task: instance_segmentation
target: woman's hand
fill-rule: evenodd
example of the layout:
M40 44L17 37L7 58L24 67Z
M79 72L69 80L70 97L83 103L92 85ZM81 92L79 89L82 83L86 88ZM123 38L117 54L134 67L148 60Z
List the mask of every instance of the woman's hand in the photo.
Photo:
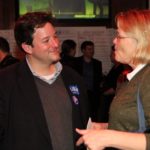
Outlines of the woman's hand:
M108 139L104 137L104 132L108 131L107 130L91 129L84 130L76 129L76 132L80 134L81 136L77 142L76 145L78 146L82 144L84 144L91 150L103 150L106 146L107 140Z
M145 150L146 148L146 138L145 134L141 133L132 133L128 132L111 130L105 129L88 129L84 130L76 129L76 132L80 134L81 136L78 140L76 144L78 147L80 144L84 144L86 145L88 149L93 150L102 150L107 147L112 147L120 149L129 150L129 149L136 150Z

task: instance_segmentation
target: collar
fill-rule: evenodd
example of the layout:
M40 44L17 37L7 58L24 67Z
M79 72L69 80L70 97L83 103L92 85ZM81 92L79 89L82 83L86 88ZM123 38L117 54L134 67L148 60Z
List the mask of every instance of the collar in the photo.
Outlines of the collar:
M139 64L133 71L127 74L127 78L129 81L141 70L147 65L145 64Z
M51 84L55 81L60 74L62 70L62 68L63 68L61 63L59 62L58 62L55 64L56 70L53 74L45 76L42 76L38 74L35 72L34 71L31 66L26 56L27 65L28 63L29 68L34 76L35 76L48 83Z

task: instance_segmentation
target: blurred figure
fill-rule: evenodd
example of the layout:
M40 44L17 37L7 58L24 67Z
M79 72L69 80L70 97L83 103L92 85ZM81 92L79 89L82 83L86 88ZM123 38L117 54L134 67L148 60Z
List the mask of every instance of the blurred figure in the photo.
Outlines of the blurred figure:
M61 48L61 62L63 65L67 65L73 68L75 67L75 61L76 47L76 42L74 40L68 39L66 41L65 39L62 43Z
M94 53L94 43L91 41L84 41L81 45L81 52L84 54L81 56L76 58L76 69L78 73L82 76L83 76L86 86L88 90L89 104L90 102L91 111L91 115L92 121L96 122L99 121L99 116L98 112L100 99L100 85L102 78L102 62L94 58L93 59Z
M10 47L8 42L4 37L0 37L0 69L1 69L17 62L19 62L19 59L16 58L11 55L10 51Z

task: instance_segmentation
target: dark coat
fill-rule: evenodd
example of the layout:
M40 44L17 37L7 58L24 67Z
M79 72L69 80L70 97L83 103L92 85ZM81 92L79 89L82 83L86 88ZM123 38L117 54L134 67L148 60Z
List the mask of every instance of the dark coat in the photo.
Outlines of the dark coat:
M34 78L25 60L22 62L11 66L5 69L0 72L0 150L52 150L51 140L44 113L39 94L35 83ZM86 92L84 91L84 87L80 78L74 71L64 67L63 71L62 71L61 75L69 95L70 95L70 100L72 101L72 94L69 89L69 85L74 84L78 85L80 94L78 98L79 100L79 105L76 105L72 102L72 119L73 129L74 145L78 137L78 136L75 130L76 127L81 128L85 128L88 120L88 113L86 101Z
M94 90L97 90L95 91L99 90L101 81L102 79L102 62L96 59L92 58L93 68L93 84ZM77 57L76 60L76 68L75 68L78 73L82 76L83 76L83 67L84 59L82 55L81 57Z

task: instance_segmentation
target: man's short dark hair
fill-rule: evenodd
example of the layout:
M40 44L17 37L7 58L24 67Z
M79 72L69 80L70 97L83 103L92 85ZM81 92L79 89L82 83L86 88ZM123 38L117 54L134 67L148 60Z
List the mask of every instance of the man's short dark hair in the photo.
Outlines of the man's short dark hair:
M81 51L87 47L85 46L90 46L88 45L93 46L94 46L94 43L91 41L84 41L81 45Z
M10 51L9 43L8 42L4 37L0 37L0 50L6 53L9 53Z
M31 12L27 13L19 18L16 22L14 30L14 34L15 36L16 42L21 50L23 50L21 46L22 43L25 43L29 45L32 45L33 39L33 35L35 31L36 27L37 28L43 27L46 23L51 23L52 25L53 21L53 18L51 13L43 12Z

